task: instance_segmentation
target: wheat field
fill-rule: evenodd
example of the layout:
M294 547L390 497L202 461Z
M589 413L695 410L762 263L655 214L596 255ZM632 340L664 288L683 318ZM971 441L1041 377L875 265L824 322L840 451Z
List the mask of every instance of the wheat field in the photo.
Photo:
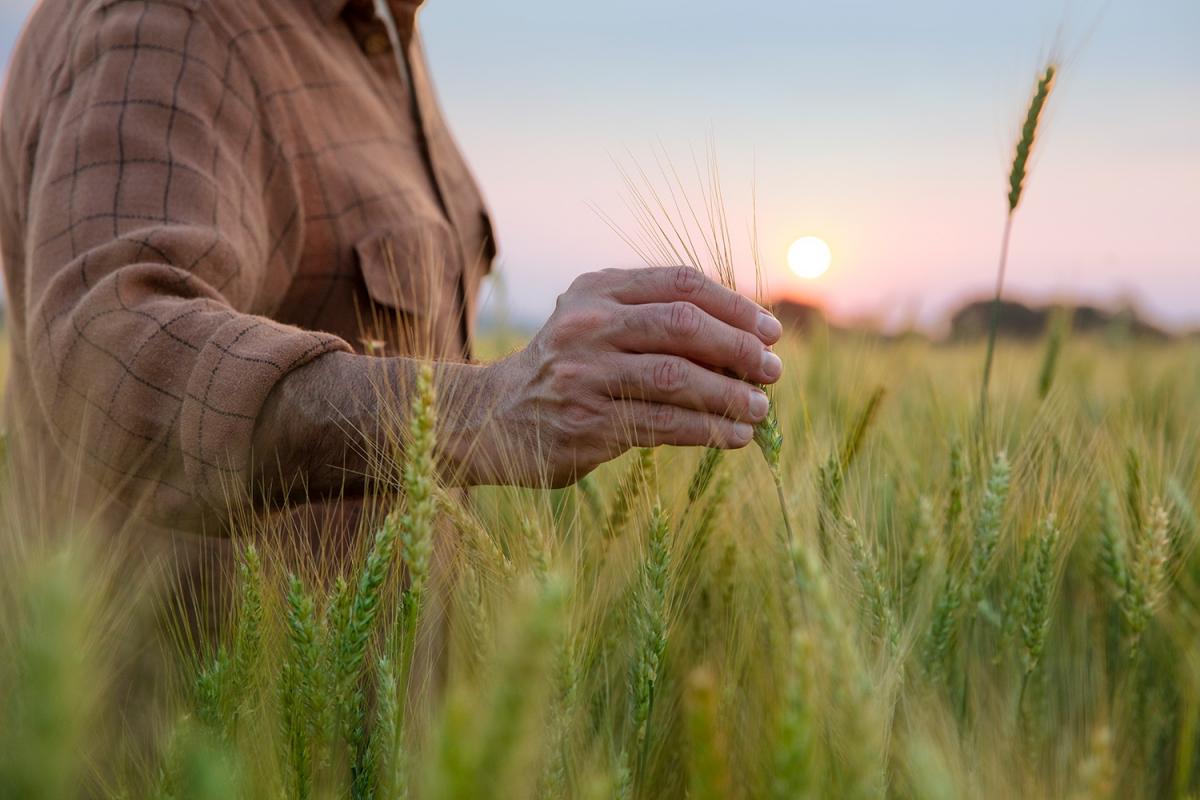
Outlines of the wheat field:
M220 643L152 646L144 606L153 594L121 582L80 536L43 547L5 537L0 674L0 788L11 797L781 797L1189 797L1196 789L1200 577L1196 400L1200 395L1200 345L1070 337L1029 346L1001 341L986 428L976 407L982 348L818 332L780 347L789 369L776 393L784 511L761 452L636 451L565 490L479 489L468 506L433 483L429 453L436 430L429 383L416 397L402 476L406 497L341 576L289 575L269 550L243 548L231 625ZM445 684L431 690L414 665L433 605L445 606ZM145 692L154 713L136 724L113 688L132 659L157 678ZM452 567L434 591L429 575L431 536L443 527L455 532Z
M0 798L546 798L1134 798L1198 796L1200 729L1200 340L1141 341L1117 325L1102 334L1074 335L1065 313L1033 344L997 339L997 302L987 342L940 343L818 328L786 335L776 349L788 368L771 392L772 412L744 451L636 449L564 490L480 488L464 493L438 484L436 397L455 392L423 367L379 479L388 514L343 566L294 562L259 531L234 529L238 574L219 635L199 636L163 602L167 588L152 570L132 577L116 546L80 530L43 532L0 478ZM732 286L737 269L714 158L698 168L699 190L657 185L643 169L623 170L634 224L617 231L648 263L689 264ZM1056 76L1053 64L1041 72L1015 148L995 299L1002 295L1009 239L1042 113ZM497 336L480 349L502 352L517 343Z

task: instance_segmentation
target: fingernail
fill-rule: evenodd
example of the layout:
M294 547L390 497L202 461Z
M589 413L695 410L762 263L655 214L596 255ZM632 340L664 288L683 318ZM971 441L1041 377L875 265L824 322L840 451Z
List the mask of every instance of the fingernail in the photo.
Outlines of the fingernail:
M754 388L751 392L751 396L749 404L749 413L751 418L755 421L760 421L766 417L769 407L769 401L765 393Z
M734 444L738 446L742 446L749 443L753 435L753 429L751 425L743 422L737 422L734 427Z
M757 327L759 335L763 338L772 342L777 341L782 334L782 326L778 319L767 312L763 311L758 314Z
M764 350L763 353L761 366L763 373L769 381L775 381L781 376L783 368L782 362L778 356L769 350Z

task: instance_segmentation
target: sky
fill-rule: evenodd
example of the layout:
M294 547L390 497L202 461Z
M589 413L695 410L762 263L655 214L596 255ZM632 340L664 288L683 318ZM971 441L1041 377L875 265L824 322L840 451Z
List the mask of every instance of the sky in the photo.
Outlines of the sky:
M608 0L602 4L553 0L426 0L421 19L427 53L447 116L489 200L502 253L488 299L520 321L539 322L578 273L609 266L637 266L640 260L604 223L600 211L626 226L618 165L652 164L663 155L689 173L694 152L703 157L710 142L719 162L731 230L748 230L753 205L771 291L824 304L836 318L935 327L959 301L989 294L994 281L1013 144L1039 68L1048 55L1065 61L1015 224L1006 292L1037 301L1069 296L1107 304L1130 299L1165 325L1200 326L1200 43L1200 3L1196 0L911 0L904 2L769 0ZM822 237L833 249L832 269L814 282L792 277L784 265L787 246L802 234ZM30 0L0 0L0 57L6 60ZM739 240L738 260L748 264L748 248Z

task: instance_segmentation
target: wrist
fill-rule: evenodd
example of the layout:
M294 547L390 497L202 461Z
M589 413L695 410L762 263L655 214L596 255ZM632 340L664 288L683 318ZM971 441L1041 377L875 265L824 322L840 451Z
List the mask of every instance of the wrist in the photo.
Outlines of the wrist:
M493 484L501 481L503 474L505 416L502 406L514 396L519 384L515 374L518 363L512 357L489 364L441 364L436 371L435 388L438 393L438 454L443 480L450 486L467 486Z

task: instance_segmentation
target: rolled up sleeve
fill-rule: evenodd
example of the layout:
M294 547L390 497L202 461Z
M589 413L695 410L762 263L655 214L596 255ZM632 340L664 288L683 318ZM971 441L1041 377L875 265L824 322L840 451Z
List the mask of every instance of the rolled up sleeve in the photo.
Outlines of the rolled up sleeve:
M296 181L259 108L261 97L233 42L191 7L160 2L119 2L90 14L61 70L34 156L25 245L29 265L25 321L34 396L60 447L123 502L160 524L184 526L227 513L251 490L253 429L269 393L288 373L329 351L350 349L340 338L268 320L278 283L287 281L303 224Z

